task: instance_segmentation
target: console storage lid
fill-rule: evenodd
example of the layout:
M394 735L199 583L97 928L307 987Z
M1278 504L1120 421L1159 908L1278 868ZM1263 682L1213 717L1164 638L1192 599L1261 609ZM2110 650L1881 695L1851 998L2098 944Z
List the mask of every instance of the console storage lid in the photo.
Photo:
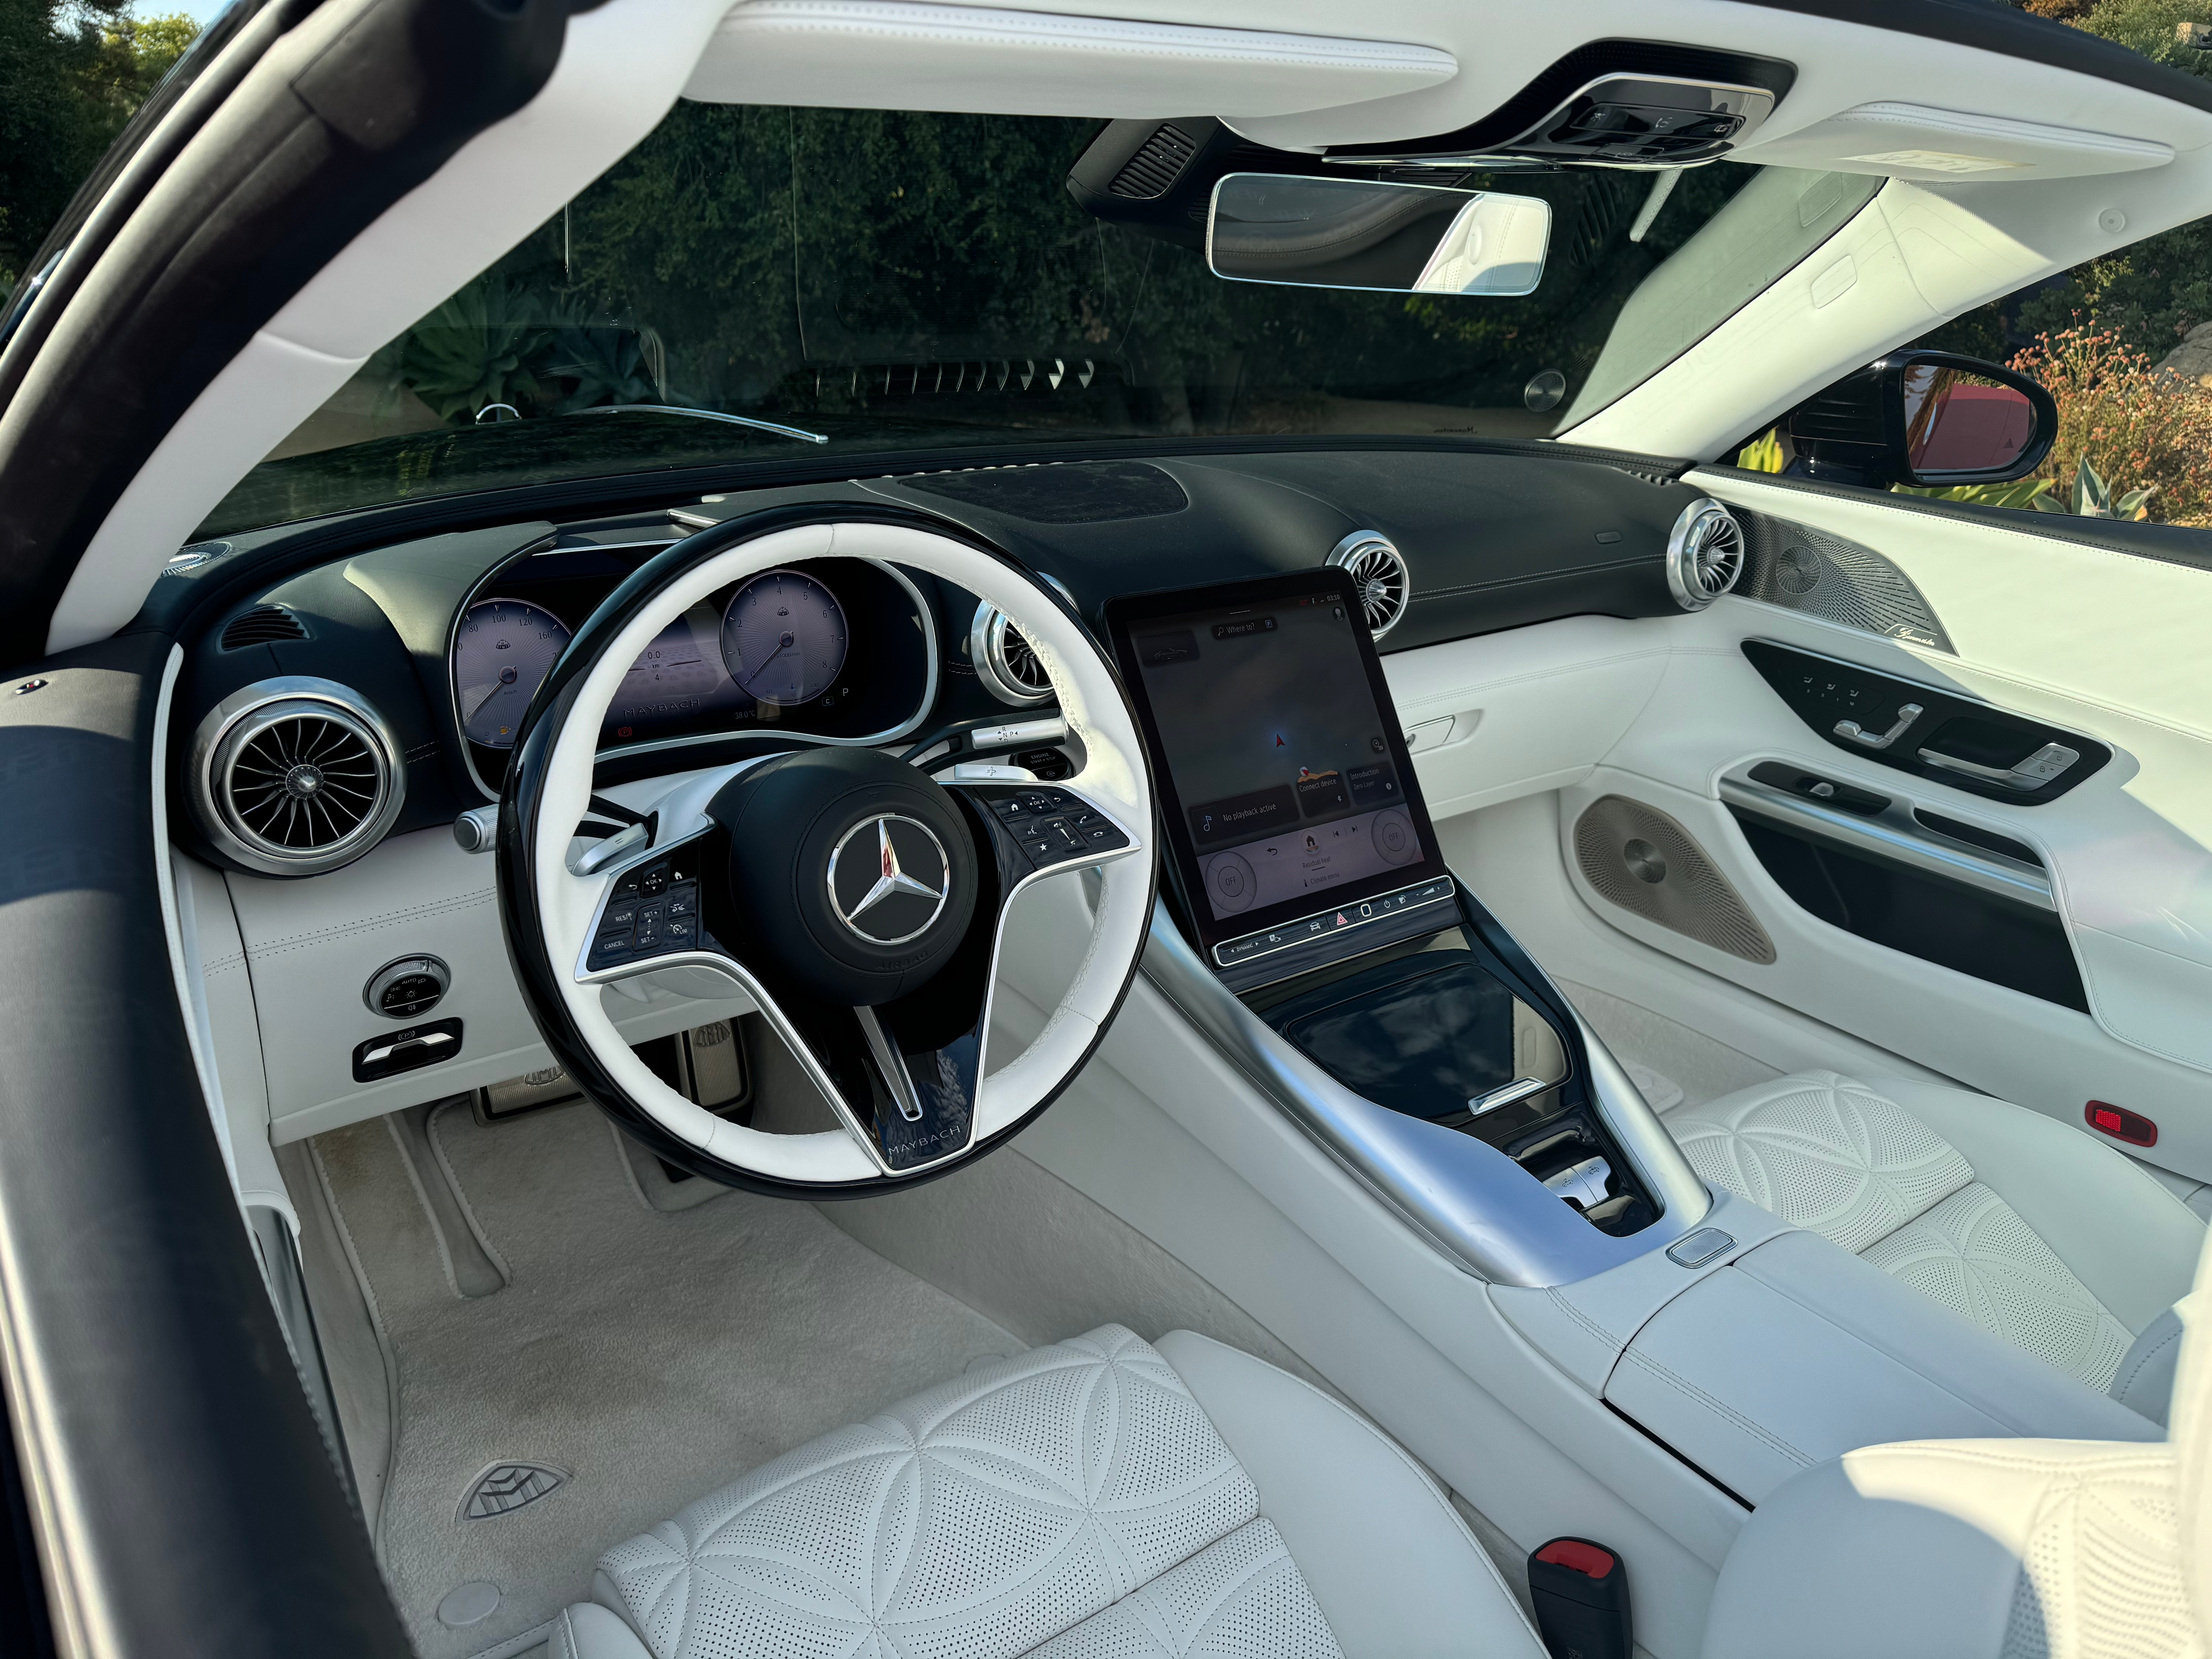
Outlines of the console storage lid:
M1603 1386L1605 1400L1709 1477L1752 1505L1800 1470L1864 1445L1929 1438L2040 1437L2155 1442L2165 1435L2160 1426L1965 1320L1910 1286L1818 1236L1793 1229L1749 1251L1668 1302L1635 1333Z

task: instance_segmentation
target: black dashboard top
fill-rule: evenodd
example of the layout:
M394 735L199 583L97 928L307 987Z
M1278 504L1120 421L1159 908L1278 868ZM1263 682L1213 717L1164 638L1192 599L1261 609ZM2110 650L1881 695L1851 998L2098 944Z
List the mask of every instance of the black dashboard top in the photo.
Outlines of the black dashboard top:
M1311 569L1357 532L1385 538L1403 558L1407 592L1378 648L1387 653L1577 614L1656 617L1674 611L1662 570L1668 531L1694 492L1657 461L1648 473L1594 453L1471 446L1465 450L1376 446L1180 454L982 468L696 495L653 509L564 523L544 517L427 535L395 536L377 514L185 549L149 599L137 626L179 637L187 648L172 726L180 752L205 711L240 689L277 676L314 676L350 686L382 712L406 758L404 830L449 821L496 788L501 704L484 693L500 674L456 647L471 607L504 599L518 608L477 617L535 629L508 645L542 656L635 565L691 530L770 507L898 507L981 536L1059 586L1095 628L1115 596ZM775 606L720 594L682 652L701 686L676 697L641 695L627 738L607 735L608 752L658 736L726 738L722 746L927 733L964 720L1030 716L994 696L969 653L978 601L924 576L839 561L797 574ZM736 642L744 630L792 656L769 675ZM708 747L692 763L711 765L747 750Z

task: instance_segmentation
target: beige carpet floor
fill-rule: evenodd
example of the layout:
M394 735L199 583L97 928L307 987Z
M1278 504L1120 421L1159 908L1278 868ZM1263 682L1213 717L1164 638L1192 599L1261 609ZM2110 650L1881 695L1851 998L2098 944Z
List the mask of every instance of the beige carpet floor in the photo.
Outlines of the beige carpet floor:
M525 1652L559 1607L585 1595L599 1554L769 1457L1023 1342L979 1313L882 1258L806 1206L732 1192L672 1212L648 1205L608 1121L580 1103L489 1127L452 1107L432 1118L430 1134L483 1246L507 1280L494 1294L462 1297L398 1143L381 1121L335 1132L313 1143L316 1163L366 1284L388 1357L397 1430L377 1530L380 1559L423 1659ZM460 1505L488 1465L509 1462L549 1464L568 1477L550 1493L504 1516L467 1519ZM474 1580L498 1588L497 1611L457 1630L435 1616L448 1592Z

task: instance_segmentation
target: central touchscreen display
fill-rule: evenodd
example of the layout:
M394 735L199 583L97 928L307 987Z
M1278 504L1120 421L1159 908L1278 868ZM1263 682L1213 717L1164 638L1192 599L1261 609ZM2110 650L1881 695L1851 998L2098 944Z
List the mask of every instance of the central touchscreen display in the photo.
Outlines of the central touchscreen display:
M1210 940L1415 882L1438 869L1402 744L1347 578L1323 570L1223 587L1115 602L1109 611L1118 653L1133 680L1163 772L1170 840L1180 858L1188 899Z

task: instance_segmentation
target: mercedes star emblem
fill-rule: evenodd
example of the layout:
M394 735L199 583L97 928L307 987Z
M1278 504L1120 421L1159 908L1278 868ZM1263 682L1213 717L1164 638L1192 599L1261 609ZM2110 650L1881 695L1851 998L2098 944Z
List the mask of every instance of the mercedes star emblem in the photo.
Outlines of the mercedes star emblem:
M828 872L829 896L834 914L854 934L872 945L894 945L909 942L924 933L943 911L950 891L950 863L944 848L935 833L917 819L894 813L878 813L848 830L831 850ZM867 857L871 840L874 858Z

